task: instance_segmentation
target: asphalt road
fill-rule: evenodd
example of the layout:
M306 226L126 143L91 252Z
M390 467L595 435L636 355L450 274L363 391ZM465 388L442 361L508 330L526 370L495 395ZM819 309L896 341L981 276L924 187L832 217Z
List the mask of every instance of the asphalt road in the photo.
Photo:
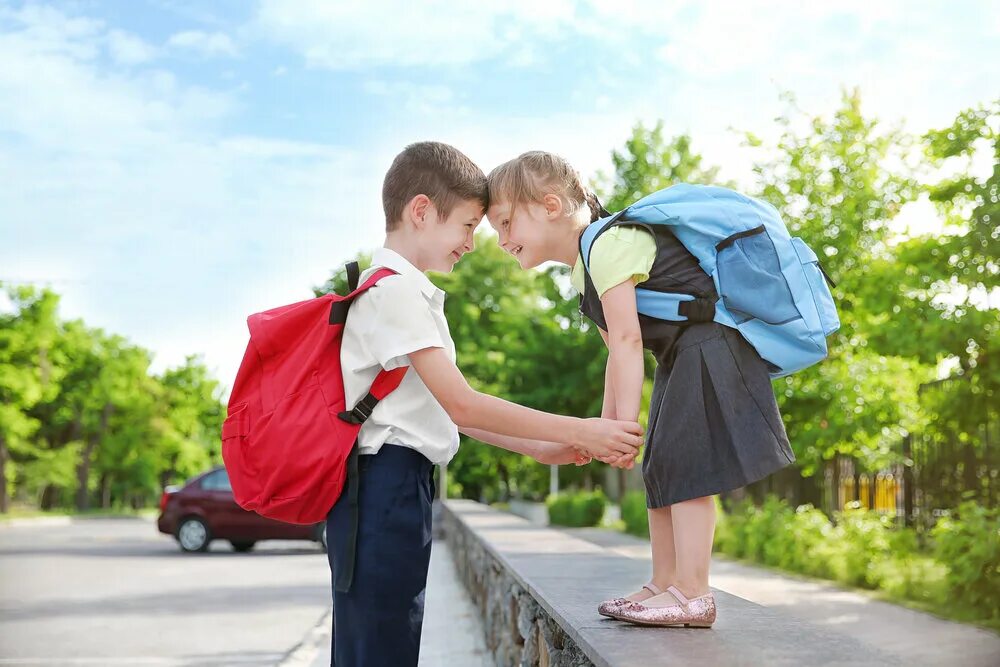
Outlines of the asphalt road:
M330 601L330 577L325 555L315 542L263 541L249 554L234 553L227 542L215 541L207 554L183 554L172 538L159 534L152 519L79 519L60 523L0 526L0 665L276 665L289 655L324 615Z

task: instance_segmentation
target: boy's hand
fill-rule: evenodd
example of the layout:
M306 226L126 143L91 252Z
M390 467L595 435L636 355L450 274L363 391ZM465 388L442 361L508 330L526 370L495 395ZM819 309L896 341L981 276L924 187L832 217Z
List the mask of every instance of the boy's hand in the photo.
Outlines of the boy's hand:
M589 418L581 421L582 426L573 445L584 453L595 458L619 457L623 455L634 458L643 442L643 429L638 423L597 418Z
M535 460L542 464L551 465L562 465L574 463L577 465L583 465L590 462L591 458L570 445L566 444L550 442L539 443L538 448L534 456Z

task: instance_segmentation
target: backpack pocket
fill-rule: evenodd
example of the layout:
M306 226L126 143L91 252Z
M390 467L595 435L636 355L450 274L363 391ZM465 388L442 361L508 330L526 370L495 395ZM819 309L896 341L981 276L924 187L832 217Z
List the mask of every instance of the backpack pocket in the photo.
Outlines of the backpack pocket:
M738 325L754 318L773 325L782 324L801 318L790 289L781 268L776 249L764 226L735 234L717 244L716 270L720 295L727 309Z
M829 336L840 328L840 323L833 298L815 252L798 237L793 237L791 241L800 262L807 281L808 287L814 301L822 330L824 335Z

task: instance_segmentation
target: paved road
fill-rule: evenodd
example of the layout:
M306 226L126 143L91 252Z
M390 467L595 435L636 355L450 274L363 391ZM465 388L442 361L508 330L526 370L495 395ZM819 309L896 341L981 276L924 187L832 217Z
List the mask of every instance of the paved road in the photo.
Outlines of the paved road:
M330 602L329 573L325 555L315 543L282 541L260 543L252 554L235 554L226 542L215 542L207 554L183 554L172 539L159 534L151 519L81 519L59 525L0 526L0 665L153 665L157 666L272 665L280 663L325 614Z

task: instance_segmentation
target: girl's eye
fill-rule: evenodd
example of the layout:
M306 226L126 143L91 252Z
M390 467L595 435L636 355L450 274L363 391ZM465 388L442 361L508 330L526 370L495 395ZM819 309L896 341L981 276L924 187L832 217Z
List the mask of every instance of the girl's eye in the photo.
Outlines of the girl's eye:
M502 221L502 227L505 228L509 227L510 222L509 219L506 219Z

